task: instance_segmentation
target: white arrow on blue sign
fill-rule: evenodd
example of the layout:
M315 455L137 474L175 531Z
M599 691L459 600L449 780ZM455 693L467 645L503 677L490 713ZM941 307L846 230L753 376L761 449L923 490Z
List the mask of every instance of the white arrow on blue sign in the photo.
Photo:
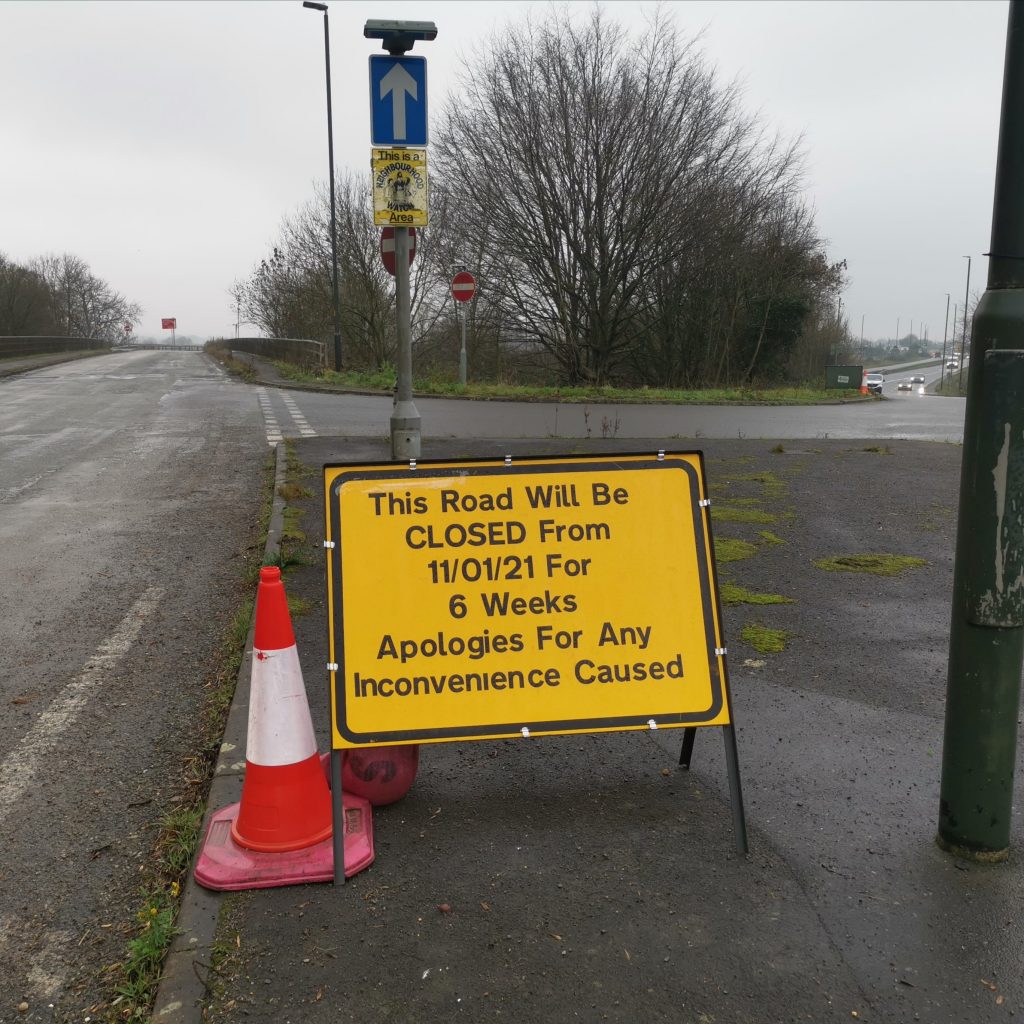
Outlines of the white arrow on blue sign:
M376 146L426 147L427 143L427 86L426 57L379 55L369 57L371 116L371 142Z

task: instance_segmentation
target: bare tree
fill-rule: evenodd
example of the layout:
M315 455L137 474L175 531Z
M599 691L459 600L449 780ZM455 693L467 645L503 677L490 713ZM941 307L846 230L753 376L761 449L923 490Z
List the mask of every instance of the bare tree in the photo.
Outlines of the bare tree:
M66 336L99 339L113 341L123 336L125 325L135 326L141 319L143 309L117 292L106 282L94 275L83 259L68 253L40 257L32 262L31 268L46 284L50 297L50 310L57 332Z
M328 340L333 334L334 315L330 234L330 201L326 185L319 185L313 197L296 212L284 218L270 257L263 259L241 288L246 317L271 336L300 336ZM394 362L396 347L394 283L381 261L379 229L373 224L369 179L344 173L336 183L337 244L342 337L346 364L379 368ZM413 345L426 345L437 319L439 279L433 269L430 232L420 231L417 237L417 253L412 272Z
M686 41L662 13L635 42L597 8L579 22L563 10L541 24L509 29L473 58L435 133L435 180L459 212L461 232L502 265L492 287L502 318L551 353L567 382L649 380L653 370L663 383L750 379L779 356L801 327L793 291L802 273L793 253L813 254L819 246L810 213L799 203L800 159L797 145L766 138L754 119L742 114L736 87L721 87L692 41ZM779 257L780 264L764 271L763 262Z
M0 336L17 336L54 334L55 328L50 309L50 295L45 282L38 274L26 267L11 261L0 253Z

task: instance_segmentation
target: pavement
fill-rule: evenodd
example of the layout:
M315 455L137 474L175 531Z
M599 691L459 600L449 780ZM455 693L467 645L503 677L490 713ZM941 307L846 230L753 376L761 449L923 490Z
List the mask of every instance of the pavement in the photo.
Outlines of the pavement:
M922 442L767 441L703 440L716 540L747 541L743 560L719 559L719 578L787 603L727 605L723 617L751 850L737 855L720 730L700 729L690 771L678 767L681 732L669 730L423 746L417 782L400 802L374 810L376 861L340 888L328 883L219 895L189 882L153 1017L158 1022L497 1021L677 1021L686 1024L783 1024L790 1021L999 1022L1024 1010L1022 821L1014 811L1011 859L998 867L953 859L935 845L960 446ZM320 749L329 747L322 465L389 460L386 440L318 437L294 443L312 496L290 501L308 537L311 564L289 568L285 587L310 610L292 617ZM686 442L651 440L423 440L422 459L677 449ZM241 791L250 663L245 660L209 802L212 810L237 800ZM873 552L915 556L923 564L894 577L823 571L813 563L825 556ZM751 623L783 631L784 650L765 654L742 639ZM283 502L277 499L268 550L281 540Z

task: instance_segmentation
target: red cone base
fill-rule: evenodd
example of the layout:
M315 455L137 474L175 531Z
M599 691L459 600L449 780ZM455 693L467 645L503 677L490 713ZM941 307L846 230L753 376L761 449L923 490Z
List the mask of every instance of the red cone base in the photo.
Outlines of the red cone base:
M267 766L247 762L241 801L241 809L231 826L232 838L239 846L262 852L287 852L313 845L330 836L332 831L330 791L322 769L319 754L315 753L298 764Z
M254 852L239 846L231 839L240 805L236 803L217 811L210 820L194 873L196 881L208 889L219 891L232 891L266 888L334 880L333 838L299 850L273 853ZM370 865L374 859L371 806L365 799L343 792L344 825L345 877L351 877Z

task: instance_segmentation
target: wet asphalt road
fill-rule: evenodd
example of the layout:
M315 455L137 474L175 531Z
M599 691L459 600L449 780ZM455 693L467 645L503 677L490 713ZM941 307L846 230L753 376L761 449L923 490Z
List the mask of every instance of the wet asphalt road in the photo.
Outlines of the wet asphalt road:
M965 400L896 392L895 379L886 385L887 400L824 406L792 407L551 404L416 398L424 438L536 438L557 437L602 439L625 438L661 438L665 440L738 439L897 439L961 442ZM293 392L297 402L317 435L361 437L387 435L392 400L388 396L347 395L343 396ZM294 426L292 436L302 436Z
M261 501L260 470L268 452L251 388L228 379L212 361L193 353L116 353L59 365L0 382L0 619L5 657L0 702L0 1021L83 1021L97 998L102 968L123 958L127 938L122 929L140 907L139 868L154 842L151 826L166 808L194 739L191 729L213 651L233 602L240 565Z

